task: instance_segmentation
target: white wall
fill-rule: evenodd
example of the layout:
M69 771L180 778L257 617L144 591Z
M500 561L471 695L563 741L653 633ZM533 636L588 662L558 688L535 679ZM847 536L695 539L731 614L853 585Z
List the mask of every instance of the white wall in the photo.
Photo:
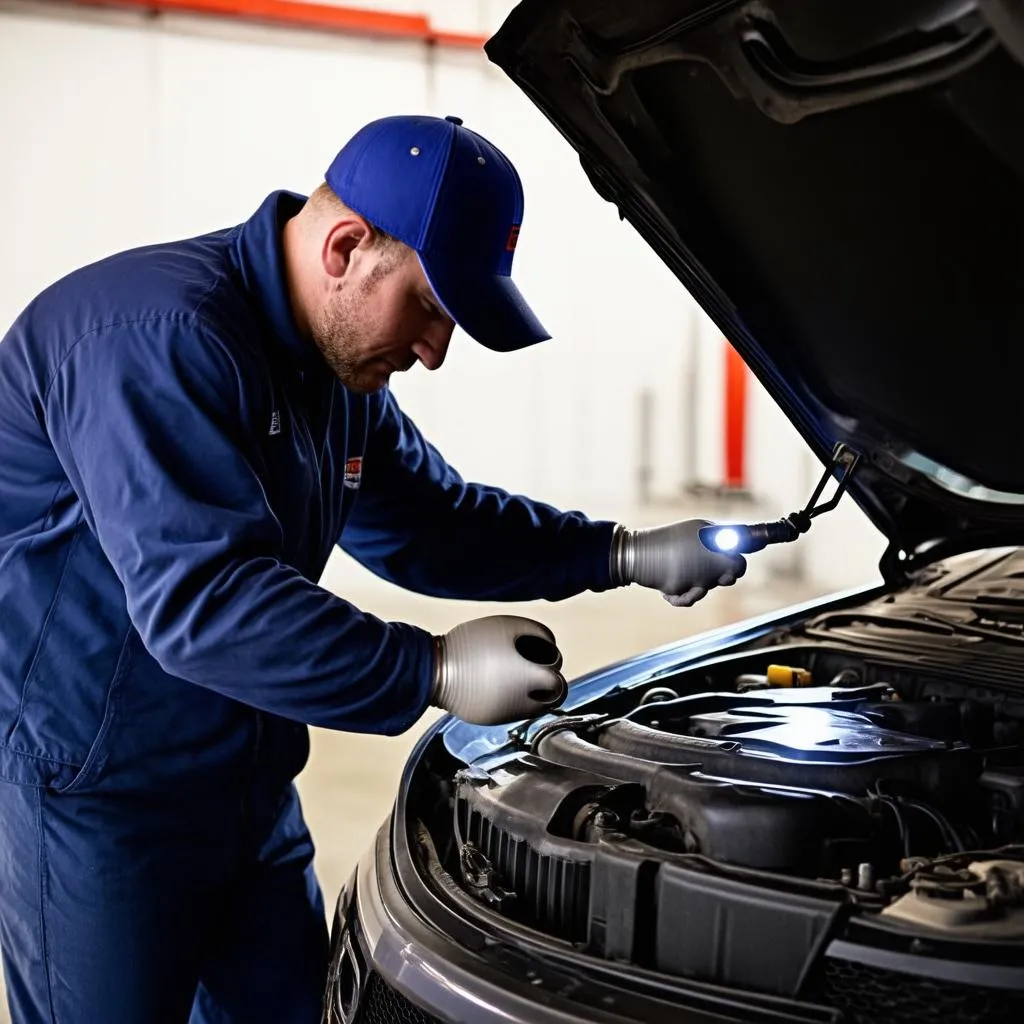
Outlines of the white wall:
M128 246L210 230L245 219L268 191L281 187L308 192L345 139L370 118L401 111L459 115L505 150L517 165L526 185L526 216L516 260L516 278L555 340L523 353L497 357L458 335L444 370L435 376L418 369L394 384L397 394L424 430L464 474L601 516L630 516L637 496L638 395L646 387L656 395L655 488L671 498L680 490L687 424L698 427L696 474L710 484L722 479L722 342L717 332L674 278L588 184L572 151L526 98L477 52L234 24L182 16L148 18L125 12L93 12L0 0L0 224L0 331L39 289L76 266ZM788 423L752 381L748 463L751 486L771 516L800 506L818 472ZM767 553L758 571L805 566L823 587L841 586L871 578L882 544L851 506L785 553ZM345 0L350 4L429 15L439 29L485 34L495 30L511 5L503 0ZM682 402L684 374L692 346L697 346L700 383L697 416L689 416Z

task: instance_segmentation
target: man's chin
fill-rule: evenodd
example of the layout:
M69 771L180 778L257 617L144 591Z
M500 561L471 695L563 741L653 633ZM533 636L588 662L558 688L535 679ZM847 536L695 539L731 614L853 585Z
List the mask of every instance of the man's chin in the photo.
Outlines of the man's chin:
M347 374L340 377L342 383L349 391L357 394L368 395L376 393L388 385L391 375L393 371L389 370L365 371L352 374Z

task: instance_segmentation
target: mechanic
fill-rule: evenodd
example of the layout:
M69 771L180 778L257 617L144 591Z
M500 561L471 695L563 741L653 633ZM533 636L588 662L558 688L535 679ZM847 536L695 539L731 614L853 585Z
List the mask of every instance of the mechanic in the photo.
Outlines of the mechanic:
M403 413L386 384L393 371L442 366L455 324L498 353L521 349L548 337L509 277L524 206L519 176L505 155L455 118L402 117L373 121L343 147L312 197L275 191L244 224L197 238L124 252L72 273L34 299L0 344L0 845L0 939L14 1022L319 1022L327 961L325 913L294 780L308 757L307 725L392 735L407 730L433 704L475 723L515 721L559 705L566 693L554 638L544 626L516 617L484 617L437 638L414 625L380 620L316 585L335 544L386 580L431 596L494 601L556 600L637 582L684 606L743 575L743 558L709 553L697 541L698 520L635 532L462 480Z

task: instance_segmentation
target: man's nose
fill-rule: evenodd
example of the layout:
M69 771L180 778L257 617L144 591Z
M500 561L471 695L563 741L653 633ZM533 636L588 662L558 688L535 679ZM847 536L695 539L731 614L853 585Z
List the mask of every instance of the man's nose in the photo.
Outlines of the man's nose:
M444 361L449 347L454 328L454 324L449 321L445 323L432 325L413 346L413 350L417 357L426 369L432 371L440 368Z

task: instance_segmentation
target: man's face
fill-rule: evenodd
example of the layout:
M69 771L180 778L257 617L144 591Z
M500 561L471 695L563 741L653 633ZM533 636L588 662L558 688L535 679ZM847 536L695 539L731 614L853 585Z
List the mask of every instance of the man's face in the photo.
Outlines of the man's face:
M438 305L415 253L406 247L376 246L359 254L331 294L319 318L312 325L313 337L332 369L346 387L358 393L372 393L387 384L392 372L409 370L418 360L430 371L442 366L455 325Z

